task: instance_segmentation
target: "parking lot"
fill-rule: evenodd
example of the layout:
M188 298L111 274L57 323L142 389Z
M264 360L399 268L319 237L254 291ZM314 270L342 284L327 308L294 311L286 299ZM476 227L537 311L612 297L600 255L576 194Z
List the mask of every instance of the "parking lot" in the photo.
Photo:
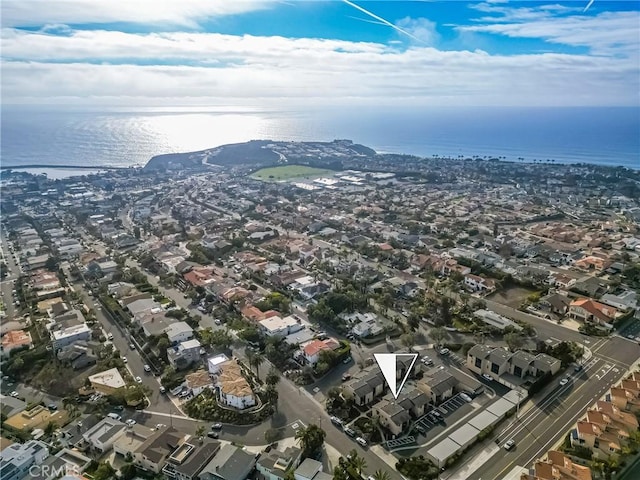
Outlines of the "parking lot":
M451 420L456 421L458 417L472 410L471 406L457 394L444 402L438 407L434 408L427 412L419 419L415 423L413 429L413 433L418 433L425 437L430 436L429 433L437 429L437 433L447 428L447 424L446 419L456 413L460 413Z
M620 335L628 339L635 341L636 337L640 337L640 319L636 319L634 318L626 323L626 324L619 332Z

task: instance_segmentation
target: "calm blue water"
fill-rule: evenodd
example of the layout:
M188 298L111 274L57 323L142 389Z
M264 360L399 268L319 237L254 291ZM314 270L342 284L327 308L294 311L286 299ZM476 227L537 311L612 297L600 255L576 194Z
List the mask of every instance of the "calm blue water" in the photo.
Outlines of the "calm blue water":
M55 108L2 106L1 159L3 165L47 164L54 165L107 165L118 166L141 165L154 155L163 153L193 151L229 143L258 139L309 141L327 141L337 138L347 138L382 152L408 153L424 156L502 156L514 161L524 156L525 161L554 159L556 163L584 162L640 168L640 110L636 108L445 108L424 109L370 108L284 110L279 111L247 108L198 108L188 107L120 109L92 108L65 110Z

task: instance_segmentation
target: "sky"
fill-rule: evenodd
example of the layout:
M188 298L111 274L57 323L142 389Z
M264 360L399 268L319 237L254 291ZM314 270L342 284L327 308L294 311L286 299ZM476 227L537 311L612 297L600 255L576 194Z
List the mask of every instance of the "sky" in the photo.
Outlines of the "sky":
M2 0L1 5L1 104L18 104L163 106L174 105L258 106L283 108L316 105L359 106L640 106L640 1L581 0L572 2L540 1L379 1L335 0L319 1L204 0Z

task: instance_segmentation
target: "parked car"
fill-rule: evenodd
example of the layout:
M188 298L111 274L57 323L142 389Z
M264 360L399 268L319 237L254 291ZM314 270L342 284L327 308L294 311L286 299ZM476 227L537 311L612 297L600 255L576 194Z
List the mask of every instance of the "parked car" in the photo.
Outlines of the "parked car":
M151 371L151 367L149 365L145 364L144 367L143 366L145 372L149 372Z
M450 354L450 350L447 348L443 348L439 350L440 355L446 356Z
M123 356L122 359L123 363L127 364L128 362L128 360L126 356Z
M162 394L166 393L166 390L164 386L160 386L159 391Z
M560 384L560 386L564 386L568 384L569 382L569 377L564 377L566 378L561 379Z
M504 445L503 448L508 451L512 449L515 445L515 441L513 439L509 439Z
M364 438L360 437L357 437L356 440L357 443L363 447L365 447L367 446L367 442Z
M357 433L352 429L348 427L347 426L344 430L345 434L353 438L357 436Z
M16 398L19 396L18 392L16 391L12 391L10 394L11 397Z
M347 380L351 379L351 375L348 373L346 373L342 375L342 381L349 381Z
M221 430L222 428L222 424L220 423L216 423L211 426L212 431L213 430Z
M426 430L422 425L418 424L415 428L420 434L425 435L427 434Z
M117 421L121 421L122 419L123 418L119 415L115 413L110 413L106 416Z
M353 357L349 356L347 357L343 360L343 364L347 364L351 362Z
M579 364L574 367L574 372L578 372L582 371L583 367L583 365Z
M481 376L485 379L489 381L493 381L493 377L490 375L486 373L482 374L483 375Z
M135 350L135 345L132 343L130 343L129 346L131 350Z
M136 420L132 419L129 419L125 421L125 424L129 426L132 426L136 424Z
M51 411L56 411L58 408L56 404L54 403L52 403L48 405L48 409Z
M142 382L142 381L141 377L138 376L136 377L135 378L136 383L141 384Z
M343 423L341 419L335 416L331 416L330 419L333 424L337 426L342 427L343 425Z
M112 333L109 333L107 338L109 339L107 340L113 340L114 337Z
M460 393L460 397L465 401L469 403L473 402L472 401L472 398L468 395L465 393Z
M207 435L209 438L218 439L219 437L219 433L215 431L211 431L207 433Z

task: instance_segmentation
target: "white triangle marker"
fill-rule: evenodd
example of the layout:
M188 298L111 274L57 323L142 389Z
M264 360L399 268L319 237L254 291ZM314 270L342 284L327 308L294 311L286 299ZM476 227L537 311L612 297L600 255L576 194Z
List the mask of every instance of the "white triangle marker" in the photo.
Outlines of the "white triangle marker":
M398 354L392 353L375 353L374 357L395 399L397 399L408 378L409 374L413 368L419 354L413 353L402 353ZM400 384L398 386L398 380L396 376L397 366L397 359L404 356L412 358L411 365L407 370Z

